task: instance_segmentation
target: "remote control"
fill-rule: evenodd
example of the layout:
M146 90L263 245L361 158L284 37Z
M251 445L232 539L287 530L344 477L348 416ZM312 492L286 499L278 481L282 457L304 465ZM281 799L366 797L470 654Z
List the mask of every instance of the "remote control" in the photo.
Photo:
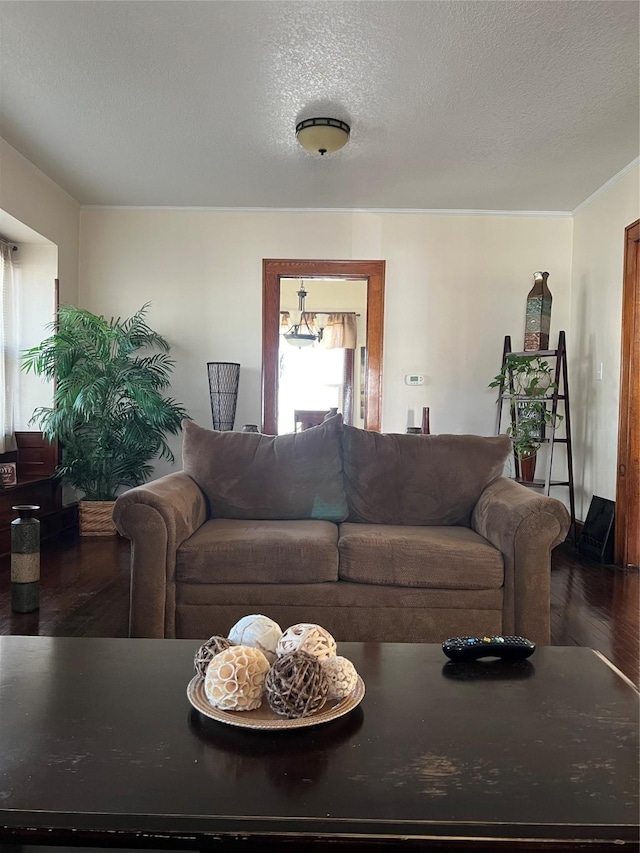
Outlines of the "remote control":
M536 647L534 643L521 636L486 636L482 637L459 637L451 638L442 643L443 652L453 661L458 662L474 661L481 658L490 657L495 657L505 660L522 660L528 657L534 652Z

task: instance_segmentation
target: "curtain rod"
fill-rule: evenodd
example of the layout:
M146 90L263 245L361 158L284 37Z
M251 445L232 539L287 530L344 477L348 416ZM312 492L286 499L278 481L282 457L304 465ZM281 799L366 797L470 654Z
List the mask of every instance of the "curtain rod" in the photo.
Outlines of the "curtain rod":
M335 311L337 310L329 311L320 311L313 309L311 310L307 310L303 313L324 314L328 315L336 313L339 314L354 315L359 318L361 315L360 313L352 311ZM280 313L291 313L291 311L281 310Z

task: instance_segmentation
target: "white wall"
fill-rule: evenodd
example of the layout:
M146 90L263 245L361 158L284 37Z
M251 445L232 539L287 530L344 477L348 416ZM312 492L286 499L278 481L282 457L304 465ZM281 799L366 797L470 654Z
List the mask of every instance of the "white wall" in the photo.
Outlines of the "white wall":
M523 335L525 299L533 271L546 268L553 297L551 346L555 346L559 329L567 331L578 518L585 517L592 494L615 499L623 248L624 228L640 216L639 168L637 164L571 217L349 213L266 213L171 210L79 209L77 202L0 138L0 208L57 245L61 300L109 315L129 315L150 299L150 324L170 339L177 362L172 392L201 424L210 425L205 363L211 360L233 360L243 364L236 424L260 421L261 327L261 260L267 257L298 258L385 259L387 263L383 390L383 430L403 432L408 423L418 423L422 406L430 406L432 432L494 432L495 395L485 387L499 368L504 334L510 334L518 347ZM413 389L403 383L405 373L424 372L427 384ZM596 365L604 363L603 381L596 381Z
M572 335L569 341L569 379L572 390L571 407L576 483L577 516L584 520L593 494L615 501L620 368L624 229L640 217L640 169L637 165L614 181L574 216L572 267L571 316ZM596 378L597 367L601 362L603 366L603 377L601 381Z
M553 295L552 339L562 327L569 333L571 238L572 223L569 217L345 213L227 212L200 210L141 210L84 208L80 220L80 306L98 313L128 316L150 299L149 323L170 340L176 363L172 395L185 404L194 419L207 427L211 422L205 367L207 360L238 361L242 364L236 424L260 423L261 337L261 267L263 258L381 259L387 260L383 382L383 430L405 432L410 412L415 411L417 424L424 404L431 408L431 432L494 433L495 393L486 387L500 367L504 334L512 334L515 346L522 346L526 297L535 270L550 270L549 285ZM426 385L416 388L404 385L404 375L417 372L426 373Z
M0 208L56 245L59 249L57 276L60 281L60 301L76 304L78 297L78 270L79 204L49 178L2 139L0 139Z

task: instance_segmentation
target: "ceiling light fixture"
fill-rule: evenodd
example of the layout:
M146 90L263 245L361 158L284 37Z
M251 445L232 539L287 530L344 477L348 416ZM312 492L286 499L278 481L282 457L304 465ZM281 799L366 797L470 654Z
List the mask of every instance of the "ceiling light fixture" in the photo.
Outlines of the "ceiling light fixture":
M304 304L307 293L304 288L304 284L301 280L300 290L297 293L299 300L299 304L298 308L300 315L298 323L294 324L288 332L285 332L283 336L288 343L299 348L309 346L320 340L320 335L316 333L314 326L313 319L310 321L309 315L305 312L305 308Z
M296 125L296 136L302 147L313 153L318 153L322 156L327 153L332 153L342 148L350 138L350 126L343 121L333 118L322 117L303 120Z

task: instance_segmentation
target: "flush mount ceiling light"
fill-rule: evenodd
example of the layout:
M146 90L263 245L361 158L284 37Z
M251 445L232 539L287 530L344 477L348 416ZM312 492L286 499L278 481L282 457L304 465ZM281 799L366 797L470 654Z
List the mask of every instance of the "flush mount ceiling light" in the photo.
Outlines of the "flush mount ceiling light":
M322 156L327 153L331 153L343 147L349 139L350 133L350 126L343 121L333 118L322 117L303 120L296 125L296 136L302 147L313 153L318 153Z

